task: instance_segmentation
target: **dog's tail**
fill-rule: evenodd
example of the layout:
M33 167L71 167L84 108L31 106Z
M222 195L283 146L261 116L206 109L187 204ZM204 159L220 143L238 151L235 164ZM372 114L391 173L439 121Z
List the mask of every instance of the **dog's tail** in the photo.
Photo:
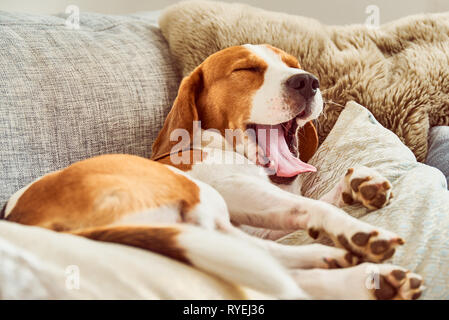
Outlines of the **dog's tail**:
M109 226L72 231L69 233L100 241L110 242L128 245L144 249L167 256L190 265L238 285L245 286L281 299L307 298L306 294L301 290L283 267L272 257L260 249L250 244L218 232L205 230L197 227L186 225L154 226Z

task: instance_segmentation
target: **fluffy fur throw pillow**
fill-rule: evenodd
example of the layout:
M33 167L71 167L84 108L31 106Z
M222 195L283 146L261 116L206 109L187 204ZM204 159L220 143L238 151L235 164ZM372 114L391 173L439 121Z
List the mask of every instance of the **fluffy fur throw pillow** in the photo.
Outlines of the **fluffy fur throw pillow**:
M367 107L383 126L393 131L413 152L419 161L424 161L427 153L427 139L429 128L438 125L449 125L449 13L411 16L374 29L361 25L337 26L327 26L313 19L262 10L245 5L205 1L189 1L176 4L166 9L159 20L160 27L185 76L211 54L226 47L248 43L268 43L297 56L303 68L319 77L326 102L325 110L318 122L318 130L321 142L326 137L335 123L346 102L353 100Z

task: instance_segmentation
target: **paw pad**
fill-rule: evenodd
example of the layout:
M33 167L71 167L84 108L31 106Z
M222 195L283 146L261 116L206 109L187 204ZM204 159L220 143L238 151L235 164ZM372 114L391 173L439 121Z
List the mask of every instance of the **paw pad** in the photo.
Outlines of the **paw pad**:
M376 171L366 167L362 167L356 169L352 168L348 169L345 178L347 185L346 189L342 194L342 201L346 204L351 205L356 202L362 203L366 207L369 209L379 209L387 205L392 196L392 192L391 191L392 187L390 182Z
M359 232L354 235L351 239L356 245L360 246L364 246L367 244L370 237L379 234L375 231L374 231L370 233Z
M377 286L374 290L374 296L380 300L391 300L393 299L406 300L410 299L415 300L419 298L424 290L423 281L420 276L409 271L405 270L397 269L399 267L383 265L384 271L379 274ZM389 268L395 268L392 270Z
M370 261L377 262L381 262L390 258L394 255L396 246L404 244L404 241L400 238L396 237L389 240L379 239L380 236L378 231L375 230L371 232L357 232L349 240L343 233L337 236L337 244L347 250L352 254L359 258Z
M347 268L345 267L354 266L359 264L363 261L361 259L349 252L346 252L345 254L340 257L336 258L323 258L323 260L326 264L328 269Z
M318 239L319 235L320 235L320 231L313 228L309 228L311 229L308 229L308 232L309 236L313 238L314 239Z
M351 205L354 203L354 199L352 197L349 193L343 192L342 195L343 202L346 204Z
M342 266L336 261L338 260L325 258L323 259L328 266L329 269L335 269L342 268Z
M393 285L389 283L385 276L381 275L379 279L379 288L375 289L375 295L378 300L390 300L397 294L397 290Z
M372 179L372 177L368 176L369 177L359 178L355 178L351 180L351 188L356 192L360 191L359 190L359 186L363 183Z
M404 271L400 270L394 270L390 273L395 277L395 279L399 281L405 278L406 277L406 273Z
M370 246L373 253L377 255L378 254L384 253L389 247L389 242L385 240L379 240L372 242Z
M410 278L410 288L412 289L416 289L420 287L422 283L422 280L417 278Z

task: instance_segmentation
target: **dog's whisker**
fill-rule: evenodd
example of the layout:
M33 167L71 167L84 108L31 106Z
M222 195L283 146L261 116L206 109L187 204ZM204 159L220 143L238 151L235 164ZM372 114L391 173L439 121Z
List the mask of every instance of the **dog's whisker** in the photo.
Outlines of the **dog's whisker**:
M325 109L329 103L330 104L336 105L342 107L346 107L343 105L338 103L331 100L324 100L325 105Z
M324 112L321 114L326 121L327 119L327 114ZM319 118L316 119L317 123L319 123Z
M289 134L295 134L294 130L293 132L291 128L289 129L287 128L285 124L281 124L281 125L285 131Z

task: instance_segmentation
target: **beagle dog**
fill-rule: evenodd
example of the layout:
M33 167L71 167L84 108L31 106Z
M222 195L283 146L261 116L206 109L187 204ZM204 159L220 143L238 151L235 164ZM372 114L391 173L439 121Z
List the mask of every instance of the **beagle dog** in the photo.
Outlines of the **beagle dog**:
M390 182L374 170L365 167L351 168L335 187L318 201L300 195L300 174L317 170L306 162L314 153L318 145L317 133L311 121L319 116L323 105L318 79L301 68L296 58L272 46L247 44L228 48L211 55L182 81L177 97L154 144L151 160L131 155L103 155L75 163L64 169L47 174L15 193L4 206L3 215L6 220L86 237L90 239L134 246L155 252L191 265L234 283L256 289L279 298L350 299L418 299L423 288L422 277L400 267L387 264L375 264L390 258L404 241L395 234L353 218L338 208L346 203L359 202L369 209L376 209L387 205L392 195ZM315 239L324 235L334 241L335 247L318 244L290 246L271 241L297 229L305 229Z

